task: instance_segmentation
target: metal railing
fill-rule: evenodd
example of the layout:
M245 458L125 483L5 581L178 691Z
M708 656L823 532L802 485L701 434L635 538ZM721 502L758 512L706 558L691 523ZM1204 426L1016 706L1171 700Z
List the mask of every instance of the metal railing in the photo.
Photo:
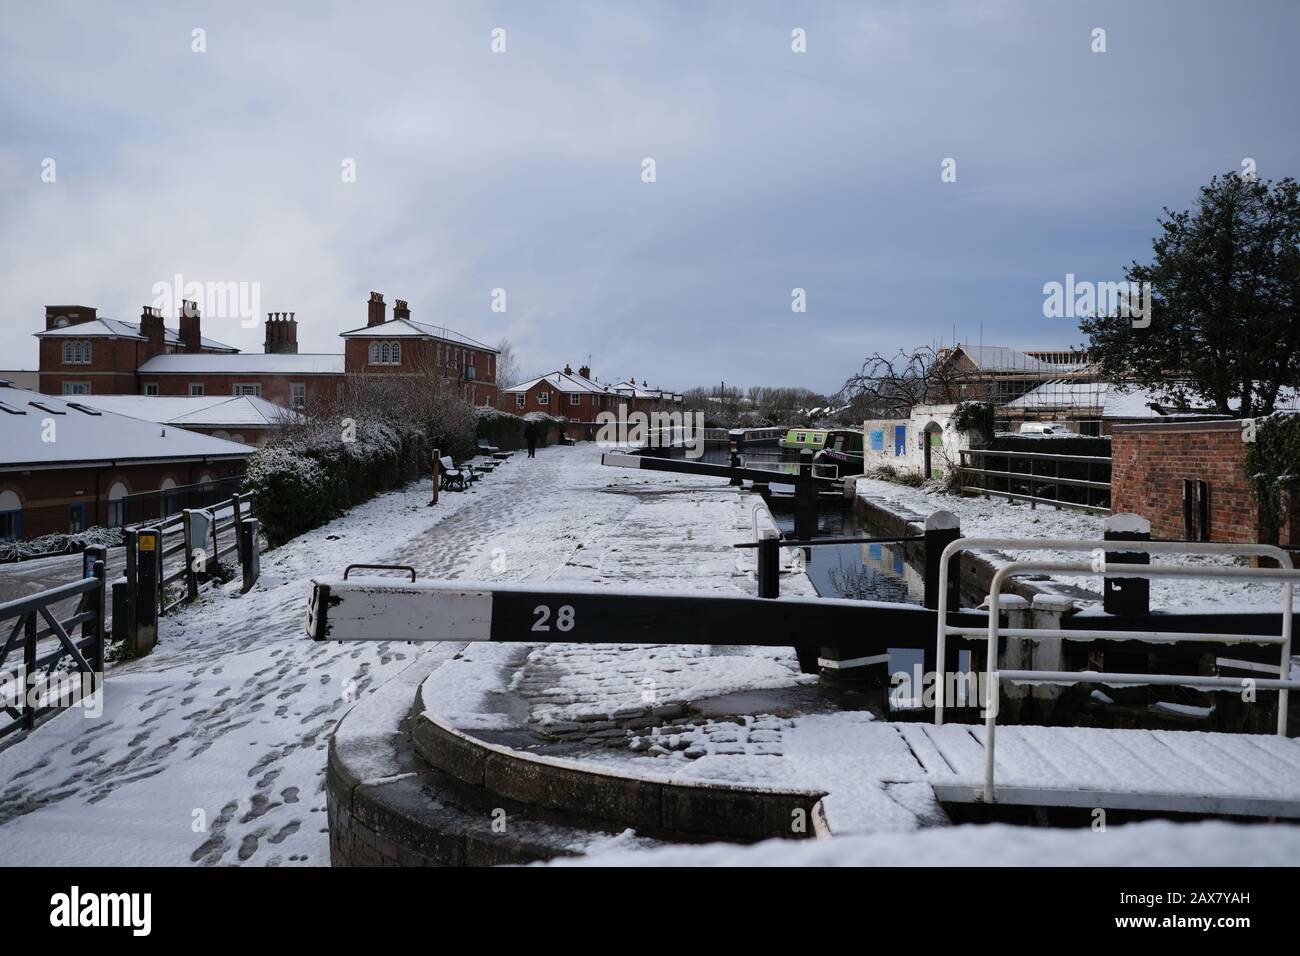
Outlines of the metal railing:
M178 486L172 488L127 495L110 503L111 521L115 526L140 527L177 517L186 509L207 508L226 500L239 493L245 476L241 475L209 482Z
M4 622L14 621L0 649L0 691L3 695L0 714L12 718L0 726L0 738L34 729L41 718L70 706L102 687L104 662L105 577L103 548L87 553L89 574L76 581L0 604L0 634ZM74 613L60 619L54 607L73 597L80 598ZM21 670L5 670L4 662L13 651L22 653ZM69 680L83 674L90 678L91 686L69 687ZM82 629L80 639L71 636L79 624ZM71 671L61 665L69 658L73 665ZM61 687L50 686L57 681Z
M1111 485L1109 475L1112 459L1099 456L1064 455L989 449L959 449L960 463L958 470L962 492L1027 501L1033 506L1039 503L1083 509L1091 512L1108 513ZM1060 474L1063 463L1083 473L1083 478ZM990 458L1002 460L1003 468L990 468L987 463ZM1106 472L1107 481L1094 480L1094 469ZM1062 496L1062 488L1080 490L1071 496ZM1054 497L1040 493L1040 489L1053 489ZM1016 470L1016 462L1026 463L1025 470ZM970 459L978 459L979 465L972 463Z
M937 619L935 724L943 724L945 702L945 656L947 636L975 637L987 634L986 669L984 802L994 802L994 774L995 732L1001 680L1062 684L1088 683L1242 689L1243 678L1216 676L998 669L998 638L1065 641L1126 640L1170 644L1181 642L1278 645L1280 652L1279 678L1250 678L1250 687L1279 690L1277 734L1286 736L1290 689L1300 689L1300 681L1285 678L1290 672L1294 583L1300 580L1300 573L1285 550L1271 545L1178 543L1117 540L974 538L957 540L945 548L940 563L940 599ZM1003 583L1014 574L1053 572L1108 578L1170 577L1275 581L1282 584L1282 617L1279 635L1084 629L1001 628L1000 601ZM988 623L985 629L948 624L946 579L949 558L959 552L976 549L993 549L1092 552L1094 563L1060 561L1014 561L1000 567L993 576L988 601ZM1124 551L1136 553L1265 557L1278 561L1279 568L1160 566L1106 562L1106 551L1114 552L1122 545Z

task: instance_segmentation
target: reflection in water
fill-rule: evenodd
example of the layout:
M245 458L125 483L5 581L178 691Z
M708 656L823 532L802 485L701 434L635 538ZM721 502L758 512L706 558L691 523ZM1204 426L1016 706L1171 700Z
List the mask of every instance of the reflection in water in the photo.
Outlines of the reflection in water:
M807 572L819 596L920 604L924 595L924 577L906 561L903 543L895 544L861 544L827 545L804 549ZM852 512L846 509L818 513L817 537L855 537L879 534L878 530L863 526ZM778 513L773 517L785 537L795 537L795 516L787 513Z

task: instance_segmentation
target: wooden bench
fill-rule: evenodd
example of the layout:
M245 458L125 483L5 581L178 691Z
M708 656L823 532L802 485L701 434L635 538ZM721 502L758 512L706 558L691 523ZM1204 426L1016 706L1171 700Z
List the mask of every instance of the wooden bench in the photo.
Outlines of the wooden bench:
M470 482L474 480L472 469L456 466L450 456L442 456L440 460L441 486L442 490L467 490Z

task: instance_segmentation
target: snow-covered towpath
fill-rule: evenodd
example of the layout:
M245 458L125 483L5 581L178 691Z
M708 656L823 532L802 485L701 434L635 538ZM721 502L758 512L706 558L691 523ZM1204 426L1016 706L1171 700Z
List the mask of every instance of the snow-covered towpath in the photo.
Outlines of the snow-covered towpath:
M409 563L423 577L522 581L549 578L638 504L634 486L646 484L645 475L599 468L598 448L543 448L531 462L519 454L466 494L444 493L437 508L427 508L428 482L376 498L329 525L264 555L260 585L242 598L235 589L206 591L199 602L163 619L159 646L147 658L111 667L102 715L70 710L0 753L0 864L32 865L328 864L328 848L322 787L328 734L352 701L381 685L425 654L448 655L457 648L389 643L349 645L315 644L303 632L308 581L314 575L335 574L350 562ZM654 478L654 487L717 487L716 481L664 475Z

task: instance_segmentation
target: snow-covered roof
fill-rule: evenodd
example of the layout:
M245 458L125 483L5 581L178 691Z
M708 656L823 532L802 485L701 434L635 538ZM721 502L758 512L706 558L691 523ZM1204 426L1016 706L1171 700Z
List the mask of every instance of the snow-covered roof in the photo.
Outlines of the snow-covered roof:
M1103 419L1148 419L1182 415L1198 415L1213 414L1213 409L1206 407L1194 407L1184 410L1175 410L1156 393L1139 387L1105 382L1082 382L1052 380L1007 403L1004 407L1015 410L1068 410L1082 414L1091 414ZM1275 405L1278 410L1300 410L1300 394L1283 389ZM1239 407L1239 399L1229 403L1233 409Z
M1081 367L1078 363L1057 364L1044 362L1023 352L1008 347L971 345L962 344L958 346L980 370L991 372L1041 372L1045 374L1070 370L1076 371Z
M609 390L620 394L629 395L635 398L680 400L682 396L677 393L644 385L637 385L634 379L611 386Z
M341 333L341 337L356 337L360 338L381 337L418 337L439 339L494 353L499 352L496 348L489 346L453 329L407 319L393 319L373 326L367 326Z
M0 385L0 470L7 471L47 466L177 459L214 459L243 458L256 450L243 444L90 407L70 397L52 396Z
M269 427L304 420L302 413L255 396L233 396L225 395L203 396L88 395L76 397L77 404L153 422L180 426L231 427Z
M74 338L101 337L131 338L143 341L147 338L142 332L139 324L98 316L96 319L59 328L44 330L33 334L38 337L70 337ZM237 353L239 351L235 348L201 335L201 348ZM178 331L164 327L164 342L169 345L182 345L183 341Z
M155 356L144 363L138 370L138 375L169 374L341 374L345 371L344 356L340 353L244 353L230 354L174 353Z
M562 393L583 393L608 394L608 390L596 382L578 375L559 371L555 371L502 390L507 393L520 393L527 392L542 381L546 381Z

